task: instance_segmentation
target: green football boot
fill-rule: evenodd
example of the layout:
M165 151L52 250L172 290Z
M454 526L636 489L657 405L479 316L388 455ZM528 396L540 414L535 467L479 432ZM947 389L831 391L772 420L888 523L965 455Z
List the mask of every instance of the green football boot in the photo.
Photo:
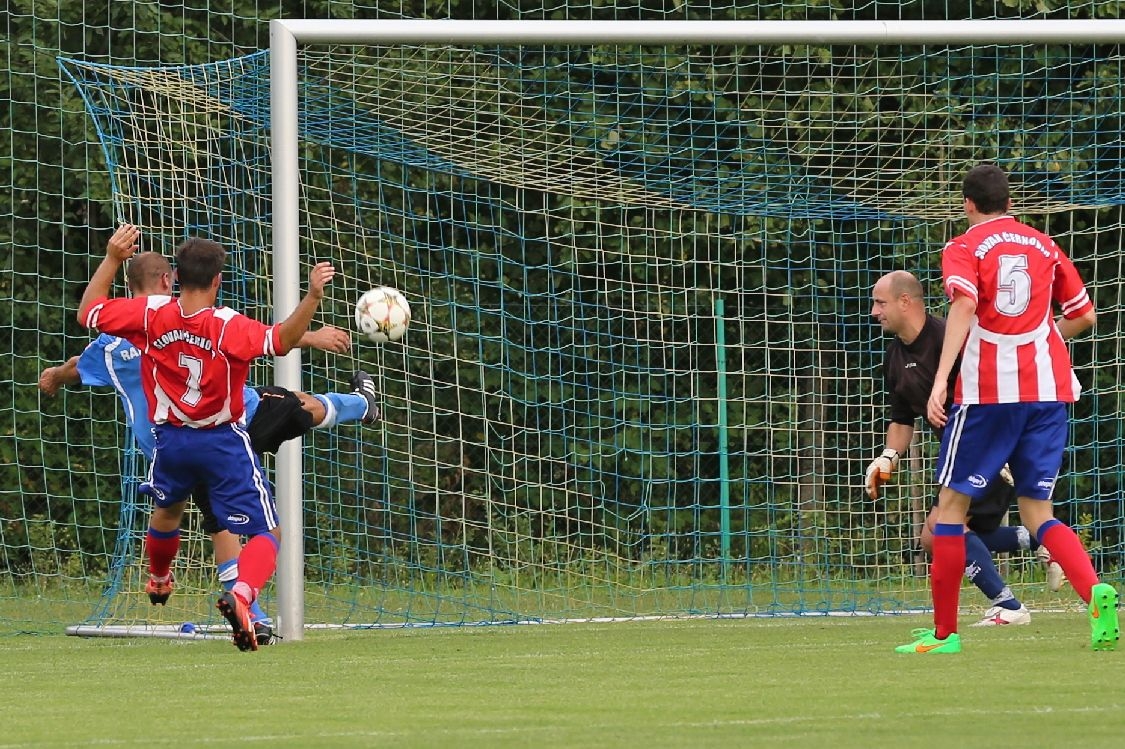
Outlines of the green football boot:
M1092 587L1088 613L1091 629L1091 644L1093 650L1115 650L1120 635L1118 612L1117 613L1118 594L1114 587L1106 583L1098 583Z
M961 642L959 634L953 632L946 638L940 640L936 638L934 629L921 628L913 630L912 635L915 639L914 642L896 647L895 651L899 653L916 653L923 654L932 653L936 654L961 652Z

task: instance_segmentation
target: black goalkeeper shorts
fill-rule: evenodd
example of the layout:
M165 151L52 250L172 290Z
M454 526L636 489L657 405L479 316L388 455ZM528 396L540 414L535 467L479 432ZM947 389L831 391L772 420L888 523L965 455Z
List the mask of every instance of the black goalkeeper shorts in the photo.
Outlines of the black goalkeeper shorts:
M979 533L989 533L996 530L1004 522L1004 518L1017 500L1015 488L998 477L984 496L973 501L969 509L969 517L967 523L969 530Z
M1005 517L1017 499L1015 489L1004 481L998 478L990 487L988 491L983 497L973 500L969 510L969 517L967 523L969 530L978 533L990 533L1000 527ZM938 505L935 498L934 506Z
M247 429L253 450L260 455L264 453L275 453L282 442L306 434L313 426L313 415L303 409L300 399L291 391L277 386L263 386L255 388L260 397L259 405ZM201 528L209 535L224 529L212 512L207 487L202 485L193 490L192 498L202 515Z

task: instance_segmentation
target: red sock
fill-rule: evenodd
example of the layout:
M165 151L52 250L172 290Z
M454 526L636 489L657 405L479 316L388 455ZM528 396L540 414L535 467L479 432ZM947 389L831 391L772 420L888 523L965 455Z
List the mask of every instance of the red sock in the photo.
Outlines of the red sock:
M1050 524L1039 532L1040 543L1048 549L1053 559L1062 567L1067 579L1084 602L1090 603L1092 586L1098 583L1098 578L1091 561L1079 538L1070 527L1058 521L1048 521Z
M268 532L251 537L244 546L238 559L239 583L244 583L251 589L253 596L245 602L250 603L255 598L275 571L278 543L274 536Z
M176 555L180 544L180 534L178 529L171 532L160 532L150 527L145 538L145 550L148 557L150 574L159 578L164 578L169 575L172 562Z
M956 535L935 534L933 538L933 559L931 567L931 586L934 608L935 636L939 639L945 639L949 634L957 632L958 623L959 595L965 568L965 544L963 532Z

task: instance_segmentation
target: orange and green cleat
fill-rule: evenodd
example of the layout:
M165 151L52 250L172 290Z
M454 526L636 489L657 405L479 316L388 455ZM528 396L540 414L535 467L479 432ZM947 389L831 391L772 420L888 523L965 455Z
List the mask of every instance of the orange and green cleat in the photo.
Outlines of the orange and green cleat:
M1093 650L1115 650L1120 634L1117 606L1118 602L1118 594L1114 587L1106 583L1098 583L1092 587L1088 613L1091 629L1091 644Z
M927 629L922 628L913 630L912 636L916 638L914 642L896 647L895 651L899 653L916 653L923 654L932 653L936 654L947 653L961 653L961 642L959 634L951 633L944 639L937 639L934 628Z

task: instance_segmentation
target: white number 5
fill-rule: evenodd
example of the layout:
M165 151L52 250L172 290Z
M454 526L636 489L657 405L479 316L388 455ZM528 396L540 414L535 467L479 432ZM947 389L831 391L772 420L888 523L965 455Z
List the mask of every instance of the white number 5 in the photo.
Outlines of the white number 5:
M1002 255L999 259L999 269L995 307L1003 315L1015 317L1026 311L1030 303L1031 291L1031 279L1027 269L1029 260L1023 255Z
M186 391L179 400L190 406L197 405L202 396L200 388L203 366L202 360L180 352L179 359L179 365L188 371L186 382Z

